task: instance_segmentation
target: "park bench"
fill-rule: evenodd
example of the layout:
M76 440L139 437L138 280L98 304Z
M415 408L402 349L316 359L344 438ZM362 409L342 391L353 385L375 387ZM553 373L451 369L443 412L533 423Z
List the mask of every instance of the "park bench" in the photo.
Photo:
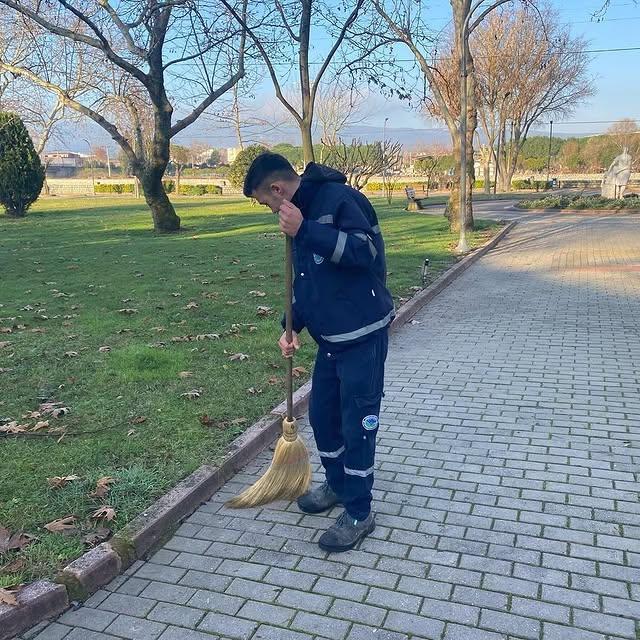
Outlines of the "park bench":
M408 201L406 209L408 211L415 211L424 209L424 202L427 198L424 185L409 185L405 187L405 193ZM418 189L422 190L422 197L418 195Z

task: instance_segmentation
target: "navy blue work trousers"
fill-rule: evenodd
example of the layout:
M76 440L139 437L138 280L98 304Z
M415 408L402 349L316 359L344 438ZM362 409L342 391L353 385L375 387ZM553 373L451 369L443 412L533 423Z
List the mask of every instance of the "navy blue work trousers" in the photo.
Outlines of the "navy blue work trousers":
M309 415L316 443L329 485L340 498L350 516L358 520L363 520L369 515L371 508L376 440L379 424L379 415L384 383L384 369L388 346L388 329L384 328L364 341L332 352L326 345L319 347L314 370Z

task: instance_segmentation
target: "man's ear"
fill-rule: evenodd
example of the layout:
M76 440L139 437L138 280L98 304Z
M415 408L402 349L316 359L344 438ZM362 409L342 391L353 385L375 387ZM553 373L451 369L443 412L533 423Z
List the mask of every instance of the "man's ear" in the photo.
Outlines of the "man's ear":
M279 182L275 182L270 184L270 189L271 193L277 196L282 196L283 194L283 190L282 186Z

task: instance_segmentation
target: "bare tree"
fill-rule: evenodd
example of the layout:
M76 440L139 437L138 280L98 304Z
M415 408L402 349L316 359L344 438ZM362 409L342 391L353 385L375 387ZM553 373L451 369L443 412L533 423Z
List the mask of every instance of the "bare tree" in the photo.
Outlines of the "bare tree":
M163 187L162 179L170 157L170 140L190 125L244 76L244 34L227 12L228 7L242 14L248 0L238 0L237 6L212 0L125 0L112 4L109 0L86 0L75 5L69 0L53 0L43 3L36 0L0 0L5 13L49 34L46 59L55 60L57 46L66 42L74 42L100 62L105 70L101 77L91 79L91 90L78 97L69 96L66 78L49 78L31 54L19 64L0 59L0 70L18 75L58 96L65 105L92 119L106 130L127 156L132 173L139 179L157 231L170 232L179 230L180 221Z
M452 81L453 75L443 75L436 65L437 58L443 56L442 52L435 52L433 48L434 38L422 14L421 7L410 0L373 0L376 9L394 35L411 51L430 90L425 107L431 115L444 121L451 136L454 157L461 158L462 143L461 130L460 79L462 75L462 50L460 46L463 32L468 28L468 20L472 5L471 0L451 0L454 36L449 45L449 50L444 53L444 58L450 60L450 66L455 73L458 89ZM477 115L475 103L475 82L473 57L466 51L466 84L469 97L466 110L465 161L467 169L465 220L463 228L473 229L472 192L474 174L473 141L477 124ZM460 230L460 197L459 184L460 170L457 179L453 181L448 208L448 217L452 231Z
M367 95L363 88L352 84L346 85L336 78L336 81L328 85L323 85L319 90L316 97L316 108L317 120L321 130L321 139L335 145L345 127L362 122L370 115L369 111L366 107Z
M325 163L345 174L349 185L358 190L363 188L372 176L380 175L385 171L391 173L397 170L402 165L402 144L389 141L369 143L363 143L361 139L353 139L349 145L339 138L337 142L323 141L328 151Z
M232 5L230 0L222 0L252 41L266 67L278 99L295 120L300 130L305 163L315 160L312 137L315 104L320 85L341 47L348 39L352 28L365 4L365 0L354 0L350 6L313 0L276 0L272 2L257 0L250 3L245 19ZM327 50L322 54L316 72L312 74L311 47L311 37L312 25L322 31L330 41ZM296 100L287 99L283 88L285 83L294 72L299 77L299 94Z
M473 34L471 46L476 55L477 103L481 126L493 153L493 160L499 168L499 180L502 190L509 191L520 153L532 126L546 118L564 117L571 113L594 92L588 73L589 58L585 52L586 42L581 38L572 36L569 29L561 24L558 15L551 6L538 4L539 11L534 11L529 7L504 7L488 17Z

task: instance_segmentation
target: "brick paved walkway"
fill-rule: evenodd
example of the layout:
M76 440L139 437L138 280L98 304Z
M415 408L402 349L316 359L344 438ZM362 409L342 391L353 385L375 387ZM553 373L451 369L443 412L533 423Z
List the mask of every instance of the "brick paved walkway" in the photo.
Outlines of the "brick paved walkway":
M496 640L500 638L551 640L640 639L640 511L638 473L640 458L639 336L640 310L640 216L593 216L535 217L521 223L505 241L457 280L392 341L376 486L378 529L357 551L329 558L313 544L331 518L304 516L288 503L238 513L223 509L221 502L263 471L257 462L187 520L172 539L146 563L140 562L81 607L26 638L77 640L137 639L210 640L217 637L244 640L402 640L413 638Z

